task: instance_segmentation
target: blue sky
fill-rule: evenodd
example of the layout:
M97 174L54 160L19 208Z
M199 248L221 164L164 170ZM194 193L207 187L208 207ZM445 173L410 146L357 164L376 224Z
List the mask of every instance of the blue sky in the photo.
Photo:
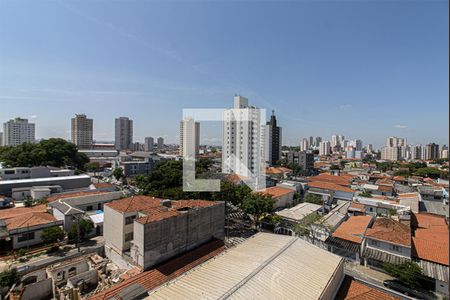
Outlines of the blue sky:
M410 143L448 143L449 128L448 47L448 1L136 1L26 1L0 0L0 122L16 116L29 117L37 124L37 137L42 138L54 136L69 138L70 118L76 113L85 113L94 119L94 137L99 140L113 140L114 117L127 116L135 121L135 140L142 140L146 136L164 136L168 142L176 142L183 108L219 108L231 106L233 94L238 93L248 97L251 103L268 110L275 110L283 132L283 144L298 144L301 137L316 135L329 139L332 134L339 133L379 146L391 135L406 137ZM204 142L217 142L217 123L207 130L204 123L202 138Z

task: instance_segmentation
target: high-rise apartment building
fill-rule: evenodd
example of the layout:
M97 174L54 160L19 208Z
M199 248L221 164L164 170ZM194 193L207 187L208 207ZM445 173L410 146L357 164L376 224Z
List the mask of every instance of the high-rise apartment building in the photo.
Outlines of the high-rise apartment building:
M159 150L163 150L164 148L164 139L162 137L158 137L157 140L157 149Z
M444 145L441 147L440 158L444 158L442 159L448 158L448 146Z
M265 147L264 143L265 137L264 129L265 127L261 110L248 104L248 99L237 94L234 98L234 108L225 110L223 114L223 138L222 161L222 173L235 173L238 175L256 180L255 185L259 187L262 183L261 178L265 171Z
M278 162L281 158L282 134L282 127L277 126L277 122L276 117L273 110L270 119L270 121L266 123L265 134L265 154L266 158L265 159L268 164L272 165Z
M194 158L199 153L200 133L200 123L195 121L191 118L184 118L180 123L180 142L179 155L188 158Z
M115 148L118 150L129 150L133 148L133 121L127 117L120 117L115 119Z
M339 145L339 140L337 135L333 135L331 138L331 147L334 147Z
M396 146L397 147L383 147L381 153L381 159L384 160L392 161L396 161L400 160L401 156L400 155L400 147Z
M350 140L348 144L352 147L355 148L356 151L361 151L363 147L363 143L362 140L358 139L353 139L355 140ZM343 145L344 147L347 145Z
M307 138L303 138L300 145L300 151L305 151L309 150L309 139Z
M331 145L329 141L322 141L319 145L319 155L330 155L331 153Z
M407 142L405 138L392 137L388 137L390 138L387 138L386 145L388 147L399 147L406 146Z
M421 159L422 145L418 144L419 145L412 146L410 147L411 153L411 159L414 160L419 160Z
M3 132L0 132L0 147L3 146Z
M144 142L144 151L149 152L153 152L154 148L154 138L152 137L145 137Z
M71 119L71 141L80 149L90 149L93 144L93 119L87 118L85 114L76 114L74 118Z
M29 123L27 119L20 118L16 118L3 123L3 146L16 146L26 142L33 143L35 142L35 123Z
M309 144L311 148L312 146L313 148L314 144L315 141L313 136L310 136L309 139Z
M315 147L319 147L319 146L322 141L322 137L315 137L315 141L314 145Z
M434 143L430 143L425 146L426 150L426 155L425 160L432 160L439 159L440 157L439 145Z

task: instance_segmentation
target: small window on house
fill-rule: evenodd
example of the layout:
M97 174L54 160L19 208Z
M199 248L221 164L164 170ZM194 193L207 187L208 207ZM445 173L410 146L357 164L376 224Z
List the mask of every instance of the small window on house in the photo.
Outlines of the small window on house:
M379 242L374 240L370 240L370 245L375 246L379 246Z
M128 216L130 217L126 217L125 220L125 225L128 225L133 223L135 218L135 216Z
M32 240L36 237L35 236L34 232L28 232L30 233L25 233L18 237L18 242L22 242Z
M401 252L401 250L400 246L395 245L391 245L391 249L394 251L399 252Z
M59 282L59 280L64 280L65 276L64 277L65 272L63 271L61 271L56 274L56 278Z
M87 206L87 211L92 211L93 210L93 206Z
M76 267L71 267L68 271L68 276L71 277L76 275L77 274L77 270Z
M129 241L133 240L133 232L129 232L131 233L126 233L125 236L125 242L129 242Z

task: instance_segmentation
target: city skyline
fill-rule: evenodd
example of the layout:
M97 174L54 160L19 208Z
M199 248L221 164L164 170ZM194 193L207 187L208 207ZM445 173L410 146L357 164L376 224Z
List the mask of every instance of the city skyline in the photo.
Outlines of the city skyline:
M175 9L174 4L159 2L135 2L133 6L115 2L105 8L100 2L17 3L5 1L0 12L0 38L4 41L0 46L0 104L8 109L0 109L0 122L17 117L27 118L36 125L36 138L70 137L70 120L75 114L84 113L94 120L94 140L114 141L114 117L126 116L135 121L134 139L142 143L146 136L163 136L168 143L177 143L182 108L227 108L235 92L249 98L255 105L268 111L275 110L279 124L283 129L283 145L298 145L303 137L320 136L327 140L334 134L342 134L351 139L359 138L380 148L387 136L403 136L411 144L448 143L448 1L403 3L398 1L322 3L318 2L248 3L191 3L182 9ZM221 129L202 125L202 143L218 144L222 137L215 134ZM266 24L269 17L274 22Z

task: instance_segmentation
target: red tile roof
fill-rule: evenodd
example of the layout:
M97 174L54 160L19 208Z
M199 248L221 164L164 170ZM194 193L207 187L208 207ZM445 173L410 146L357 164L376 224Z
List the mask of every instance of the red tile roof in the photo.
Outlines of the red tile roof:
M277 198L285 195L294 194L295 192L294 190L287 188L280 187L274 186L275 187L270 187L260 191L257 191L271 196L275 198Z
M163 199L161 199L145 196L133 196L125 199L117 200L105 205L121 213L128 212L141 212L146 215L135 220L141 224L146 224L152 222L161 221L161 220L177 216L181 213L177 210L187 208L210 207L208 206L218 205L218 202L202 200L185 200L171 201L171 207L167 207L162 204Z
M366 237L401 245L407 246L411 246L411 234L410 227L397 221L390 218L377 218L373 224L372 227L367 229L366 233Z
M292 173L292 170L288 168L282 167L268 167L270 168L266 168L266 174L277 174Z
M52 202L63 199L79 197L92 195L103 194L107 193L108 192L94 190L92 191L87 191L71 193L63 194L56 194L51 196L46 199L48 202Z
M34 226L47 224L55 222L56 220L52 215L46 212L29 212L29 213L11 218L5 220L6 225L8 230L12 230L21 228L25 228Z
M0 219L4 219L15 218L13 217L24 215L31 212L47 212L46 205L35 205L37 206L29 207L18 207L14 208L2 209L0 211Z
M354 190L353 190L348 187L341 185L329 182L323 181L312 181L307 183L308 186L311 187L329 190L336 191L340 191L350 193L354 193Z
M372 219L372 216L352 216L340 225L332 234L333 237L359 244L361 244L362 238L364 234Z
M448 226L445 220L445 217L426 213L417 213L412 216L411 224L412 226L412 256L425 260L441 264L448 265L449 263L449 233Z
M346 174L342 174L339 176L333 175L326 173L322 173L316 176L308 177L308 180L314 181L318 181L327 182L344 186L349 186L354 176Z
M371 287L350 277L346 277L342 283L338 293L335 299L342 300L340 299L353 300L396 300L401 298L393 296L382 291Z
M352 202L349 208L349 210L352 209L359 210L357 211L365 212L365 206L362 204L358 202Z
M120 291L129 286L136 283L141 285L148 291L152 290L171 280L172 280L195 267L218 255L224 251L223 241L213 241L197 248L178 257L171 260L156 268L139 274L125 281L106 290L96 294L89 298L89 300L100 300L111 299L120 293Z
M224 181L225 180L232 183L237 184L239 184L248 178L241 176L240 176L236 174L232 173L234 174L230 174L224 177Z

